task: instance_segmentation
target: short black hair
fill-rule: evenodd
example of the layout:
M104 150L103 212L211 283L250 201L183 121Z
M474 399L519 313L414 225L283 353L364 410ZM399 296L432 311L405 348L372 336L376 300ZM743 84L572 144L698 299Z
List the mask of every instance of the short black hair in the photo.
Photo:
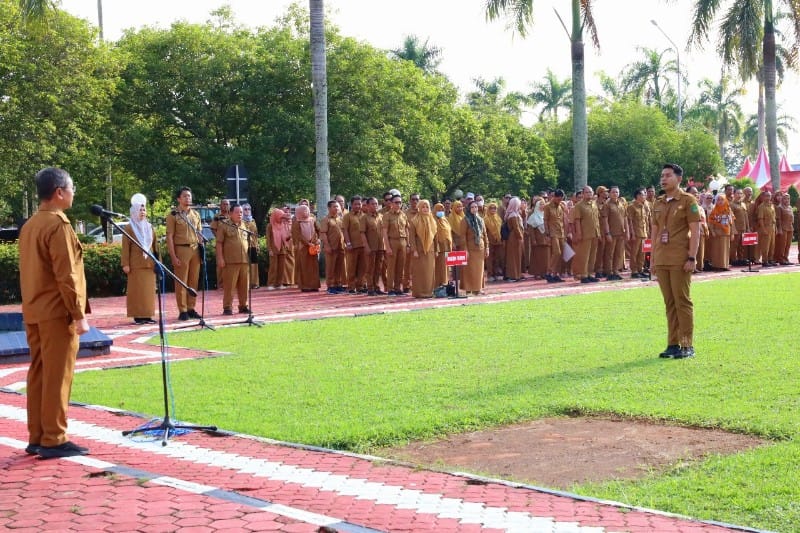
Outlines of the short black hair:
M361 196L359 195L355 195L351 197L350 201L351 203L354 201L359 200L359 201L363 200Z
M327 207L329 208L333 206L334 204L338 205L338 202L335 200L329 200L327 203Z
M38 172L34 177L37 190L37 195L40 200L50 200L53 196L57 188L66 188L70 176L65 170L54 167L46 167Z
M187 186L183 186L176 192L175 197L176 199L180 197L184 191L189 191L187 192L192 193L192 189Z
M564 197L565 194L563 190L561 189L556 189L553 193L554 196L559 197Z
M682 167L677 164L671 163L664 164L664 165L662 169L666 169L668 168L672 169L676 176L681 177L683 176L683 171Z

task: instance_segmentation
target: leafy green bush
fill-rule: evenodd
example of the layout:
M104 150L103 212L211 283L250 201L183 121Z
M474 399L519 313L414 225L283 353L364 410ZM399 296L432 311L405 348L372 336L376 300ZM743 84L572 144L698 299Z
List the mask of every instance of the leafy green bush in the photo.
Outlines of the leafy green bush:
M0 243L0 304L11 303L20 301L19 275L19 263L18 248L16 243L10 243L6 244Z

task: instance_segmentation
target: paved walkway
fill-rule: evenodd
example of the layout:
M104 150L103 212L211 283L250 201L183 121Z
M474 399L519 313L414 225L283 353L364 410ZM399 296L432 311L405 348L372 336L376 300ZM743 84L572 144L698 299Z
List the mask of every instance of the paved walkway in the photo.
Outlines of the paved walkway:
M702 521L544 489L461 474L429 471L381 459L279 442L239 434L195 432L172 436L166 446L150 437L122 435L122 431L136 428L147 421L132 414L96 406L73 405L70 410L69 435L91 448L91 456L46 460L26 455L25 397L18 392L24 387L26 363L0 361L0 527L20 531L219 531L418 531L621 532L698 532L755 531L744 527ZM485 296L457 299L420 300L356 295L301 294L295 290L274 291L254 290L253 303L257 321L268 322L405 311L420 308L487 303L591 291L622 290L644 285L637 280L586 285L571 283L548 285L540 281L527 280L519 283L491 283ZM110 355L78 359L77 371L108 367L160 363L160 350L141 342L157 333L157 326L135 326L124 315L124 298L93 299L91 323L115 339ZM206 321L214 326L244 321L246 316L222 317L221 291L208 291L205 296ZM171 359L214 356L218 354L170 347ZM174 300L169 294L165 316L169 330L177 327ZM712 276L750 275L737 270ZM18 306L4 306L0 311L19 311ZM792 270L788 267L762 273ZM695 282L712 277L702 274Z

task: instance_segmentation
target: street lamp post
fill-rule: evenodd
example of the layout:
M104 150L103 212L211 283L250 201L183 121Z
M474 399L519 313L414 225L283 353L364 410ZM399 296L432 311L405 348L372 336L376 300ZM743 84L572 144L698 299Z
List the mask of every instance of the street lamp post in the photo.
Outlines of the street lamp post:
M663 34L673 47L676 53L677 59L677 73L678 77L677 92L677 115L678 125L682 124L681 78L680 57L679 49L670 37L658 24L655 19L651 19L651 23Z

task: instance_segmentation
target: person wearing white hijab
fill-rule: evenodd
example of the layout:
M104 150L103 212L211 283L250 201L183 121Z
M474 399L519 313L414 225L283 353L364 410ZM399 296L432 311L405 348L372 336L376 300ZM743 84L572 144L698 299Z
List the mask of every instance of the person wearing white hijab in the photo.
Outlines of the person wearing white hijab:
M125 235L122 241L122 248L121 261L123 271L127 276L126 302L127 306L127 316L133 318L136 324L155 324L153 318L155 311L155 276L153 260L142 251L142 247L151 253L155 254L156 238L152 226L147 220L146 197L140 193L136 193L131 199L130 216L130 224L124 228Z

